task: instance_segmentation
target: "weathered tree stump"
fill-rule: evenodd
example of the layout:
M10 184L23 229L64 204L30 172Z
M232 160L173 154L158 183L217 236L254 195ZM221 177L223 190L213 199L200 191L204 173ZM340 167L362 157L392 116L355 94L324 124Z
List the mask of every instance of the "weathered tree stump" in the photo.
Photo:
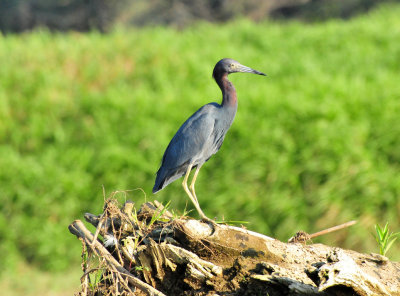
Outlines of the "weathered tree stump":
M143 204L137 212L132 202L128 202L120 209L115 199L108 199L105 204L103 213L99 215L86 214L85 219L97 228L93 235L80 220L75 220L68 229L83 242L83 263L82 290L78 295L325 295L400 295L400 264L389 261L386 257L375 254L364 254L320 244L284 243L272 238L241 228L224 225L213 226L193 219L176 218L158 202Z

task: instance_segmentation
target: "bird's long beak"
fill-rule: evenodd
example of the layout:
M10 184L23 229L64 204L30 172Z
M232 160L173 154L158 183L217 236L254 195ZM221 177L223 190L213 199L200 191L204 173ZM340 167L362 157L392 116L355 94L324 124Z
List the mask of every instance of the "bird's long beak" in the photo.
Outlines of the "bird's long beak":
M263 73L246 66L242 65L238 65L235 72L250 73L256 74L259 75L267 76L267 75Z

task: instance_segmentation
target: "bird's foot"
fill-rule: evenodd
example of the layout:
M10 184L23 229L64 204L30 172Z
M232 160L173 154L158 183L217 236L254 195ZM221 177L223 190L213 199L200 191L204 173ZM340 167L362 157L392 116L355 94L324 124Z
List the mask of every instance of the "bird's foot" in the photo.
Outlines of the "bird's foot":
M218 226L218 224L213 220L205 216L204 216L201 218L201 222L204 222L208 224L212 229L211 235L214 234L215 231Z

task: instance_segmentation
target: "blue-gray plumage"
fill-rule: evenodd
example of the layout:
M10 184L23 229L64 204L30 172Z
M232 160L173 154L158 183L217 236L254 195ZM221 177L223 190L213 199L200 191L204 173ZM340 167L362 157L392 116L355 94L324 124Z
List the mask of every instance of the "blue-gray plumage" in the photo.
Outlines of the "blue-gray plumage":
M235 88L228 79L228 74L238 72L243 72L252 73L265 76L265 74L242 65L234 60L225 58L219 61L215 66L213 72L213 77L220 88L222 92L222 104L210 103L202 107L186 120L171 140L163 156L161 167L159 168L153 189L153 193L156 193L175 180L185 175L182 185L192 201L203 220L209 220L202 211L199 204L195 193L194 186L198 173L202 165L213 155L219 150L223 142L224 138L234 119L237 109L237 97ZM190 172L194 168L196 168L189 190L187 182Z

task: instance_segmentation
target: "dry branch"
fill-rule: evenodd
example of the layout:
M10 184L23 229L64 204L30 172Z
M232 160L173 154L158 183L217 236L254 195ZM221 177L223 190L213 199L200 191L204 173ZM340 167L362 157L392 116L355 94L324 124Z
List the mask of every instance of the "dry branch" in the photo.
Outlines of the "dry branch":
M96 240L94 235L88 230L80 220L75 220L69 227L70 232L75 235L79 238L82 238L87 246L90 246L91 250L99 256L99 257L104 259L111 270L116 270L120 274L126 277L131 285L138 288L144 292L148 295L165 296L164 294L158 291L151 286L141 281L134 276L125 269L119 263L107 250L100 242Z
M86 220L97 227L97 232L101 238L95 239L94 235L87 230L81 221L74 221L69 228L71 232L83 240L86 247L99 257L104 270L101 279L96 282L96 295L261 295L400 295L400 264L390 261L385 257L375 254L364 254L320 244L305 245L300 243L284 243L269 237L237 227L222 225L214 226L190 219L173 219L171 214L158 202L143 204L137 212L132 203L126 203L121 210L116 205L115 200L108 200L105 205L103 214L98 216L90 214L85 215ZM82 290L81 295L95 295L94 290L86 285Z

